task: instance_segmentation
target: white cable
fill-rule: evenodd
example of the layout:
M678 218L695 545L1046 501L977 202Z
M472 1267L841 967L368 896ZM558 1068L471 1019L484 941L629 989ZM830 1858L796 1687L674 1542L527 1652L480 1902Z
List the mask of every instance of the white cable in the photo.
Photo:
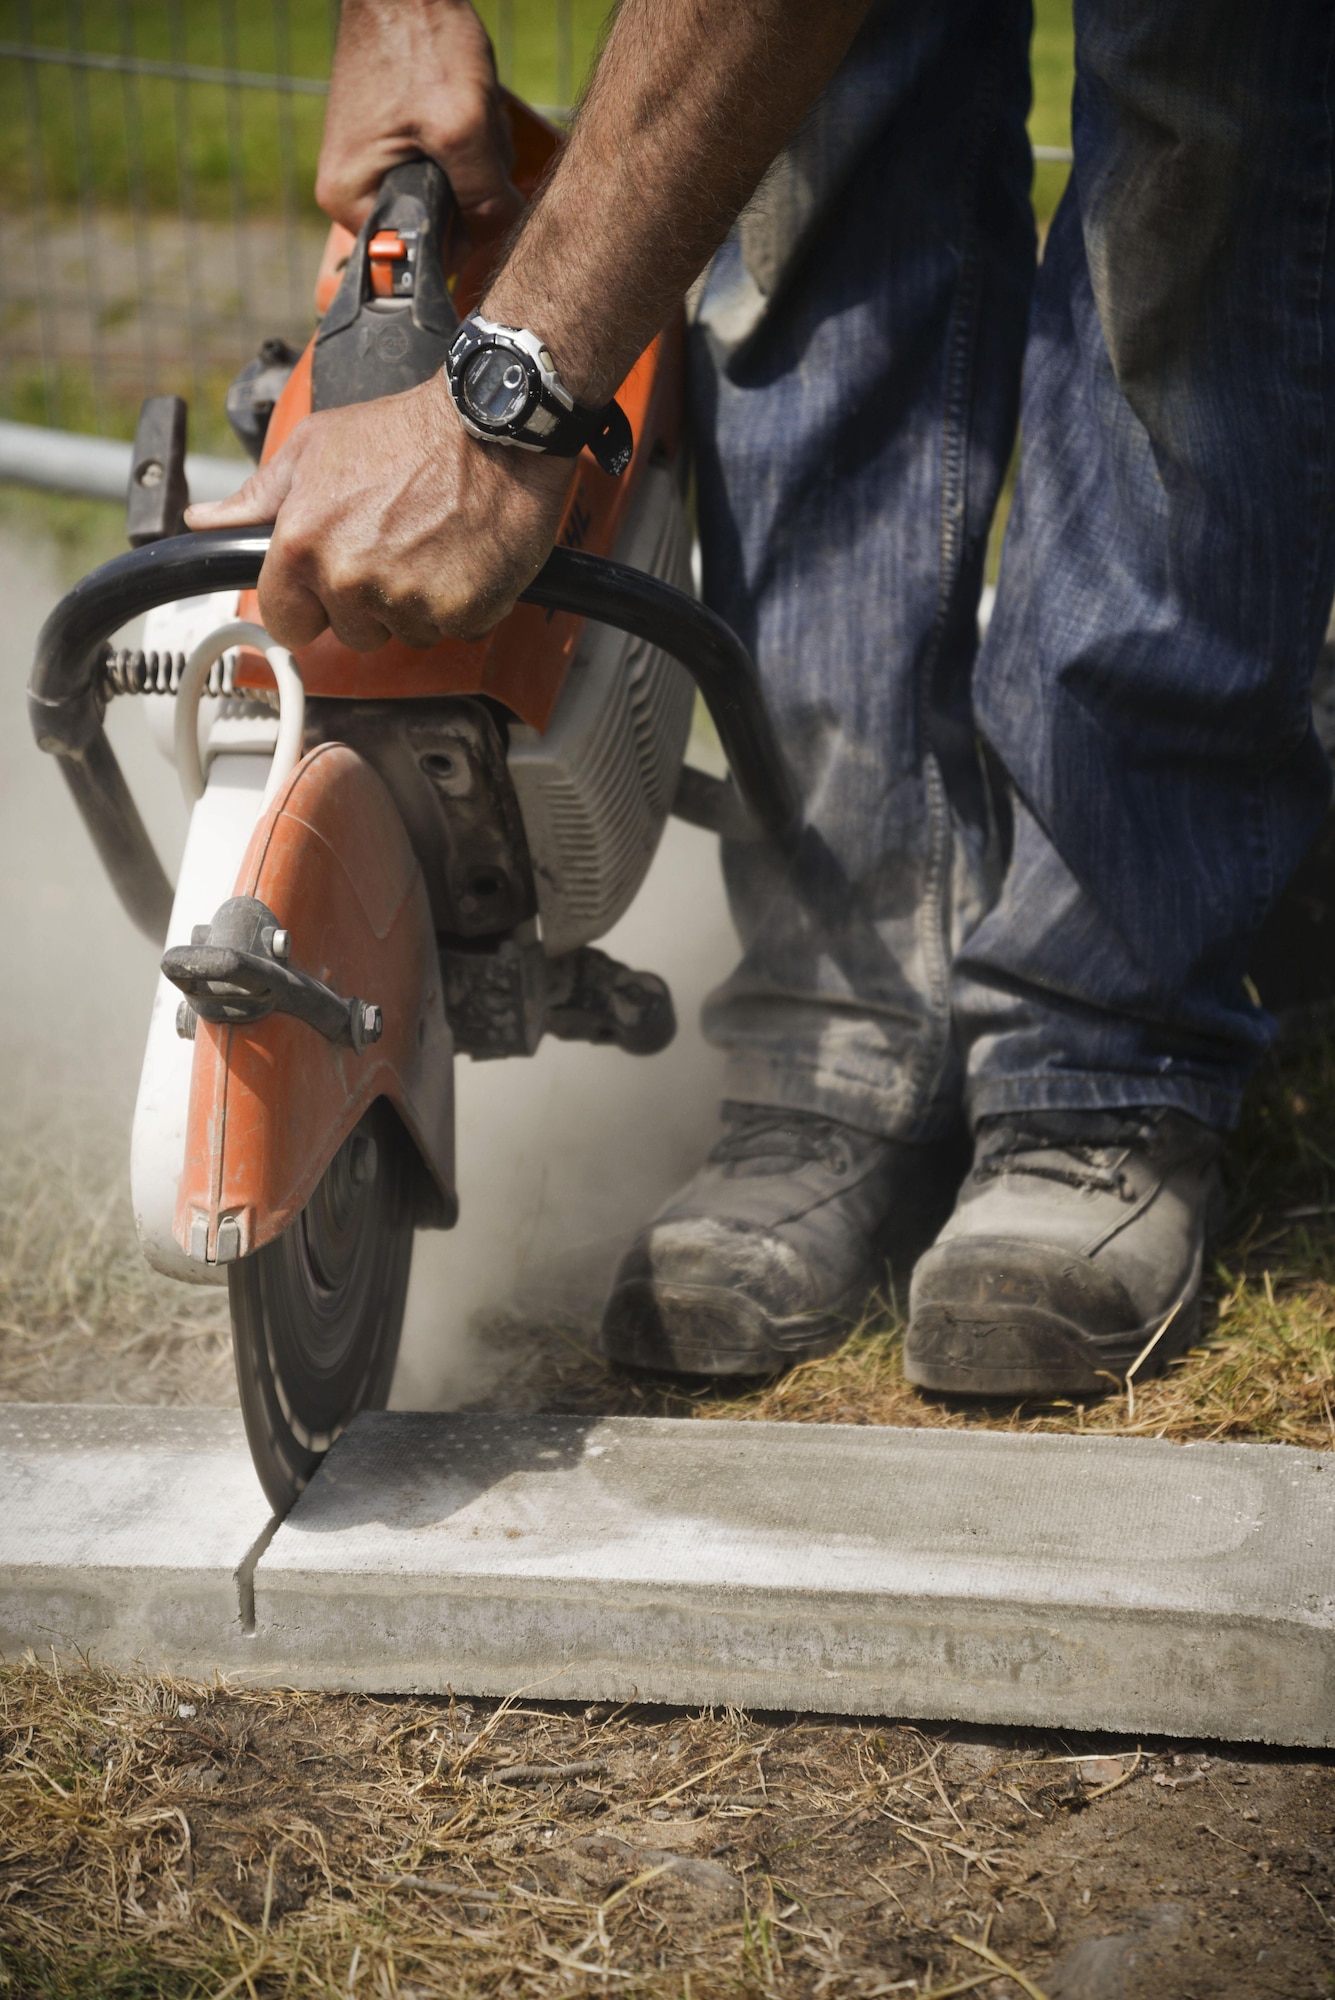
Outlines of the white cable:
M273 672L279 695L279 726L271 765L260 807L266 808L301 757L304 728L304 683L290 652L272 641L262 627L240 619L216 628L193 649L183 670L175 699L174 752L179 781L188 807L204 795L205 781L198 740L198 712L212 666L232 647L245 644L263 652Z

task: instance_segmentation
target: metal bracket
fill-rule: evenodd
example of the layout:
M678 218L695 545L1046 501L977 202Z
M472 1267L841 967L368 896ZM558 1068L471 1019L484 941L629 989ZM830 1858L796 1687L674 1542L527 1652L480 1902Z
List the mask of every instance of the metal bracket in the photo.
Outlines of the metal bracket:
M161 972L184 993L189 1014L218 1025L250 1024L278 1012L300 1019L335 1045L349 1046L358 1054L383 1035L382 1009L357 998L344 999L317 979L292 970L285 962L290 948L289 937L272 911L260 899L242 896L229 899L219 909L210 925L195 927L190 945L170 949L161 960ZM178 1032L193 1037L194 1023L178 1015Z
M596 948L586 946L548 962L546 1028L556 1039L614 1045L633 1055L655 1055L675 1038L676 1020L670 990L660 976L631 969Z
M545 1032L560 1040L614 1045L633 1055L655 1055L675 1036L676 1022L670 990L656 974L634 971L592 946L549 959L531 931L495 942L445 944L440 947L445 1009L458 1052L476 1060L534 1053Z
M180 396L157 396L144 399L137 424L127 500L127 537L133 549L184 533L183 513L189 499L185 470L187 406Z

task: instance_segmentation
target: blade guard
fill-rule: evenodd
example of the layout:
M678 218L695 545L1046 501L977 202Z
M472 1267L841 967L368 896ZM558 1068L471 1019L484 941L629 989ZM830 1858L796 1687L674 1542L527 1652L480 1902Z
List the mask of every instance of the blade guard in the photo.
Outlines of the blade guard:
M281 1236L302 1210L339 1147L377 1097L389 1099L421 1157L426 1197L422 1221L449 1227L455 1218L452 1052L425 883L389 791L367 763L343 744L324 744L301 760L255 828L233 893L261 900L290 934L290 966L346 996L359 995L382 1010L383 1034L360 1049L331 1041L304 1020L279 1011L243 1025L197 1020L184 1160L175 1215L175 1240L191 1259L227 1263Z

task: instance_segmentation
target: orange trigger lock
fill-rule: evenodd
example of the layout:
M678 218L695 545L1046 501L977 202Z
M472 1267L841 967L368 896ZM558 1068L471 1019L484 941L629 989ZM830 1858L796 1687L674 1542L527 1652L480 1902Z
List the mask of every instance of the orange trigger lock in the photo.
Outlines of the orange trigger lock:
M411 293L413 277L409 247L397 230L380 230L372 237L367 248L372 292L376 298L389 298Z

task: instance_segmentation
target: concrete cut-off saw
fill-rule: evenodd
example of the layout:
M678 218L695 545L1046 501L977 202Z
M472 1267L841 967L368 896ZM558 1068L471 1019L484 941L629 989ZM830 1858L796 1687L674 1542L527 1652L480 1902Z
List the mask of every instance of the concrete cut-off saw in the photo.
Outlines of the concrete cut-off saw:
M286 1510L355 1412L384 1405L396 1363L415 1229L451 1227L458 1213L453 1132L453 1059L532 1055L544 1033L652 1055L675 1031L667 986L594 948L638 893L670 811L736 838L791 838L795 798L747 651L693 596L683 505L682 338L675 326L646 352L619 392L636 448L620 479L580 457L555 551L520 604L485 641L354 653L327 632L293 656L262 630L255 593L270 531L183 532L185 405L173 396L145 402L134 449L128 508L131 551L88 575L56 606L39 639L29 701L37 743L55 756L127 914L164 948L134 1117L130 1185L141 1246L153 1267L186 1282L227 1285L241 1406L258 1475L275 1509ZM309 411L405 391L440 369L457 322L482 296L488 259L470 248L441 169L419 159L392 168L359 236L332 228L317 280L318 331L302 354L269 340L228 391L228 416L254 458L269 458ZM151 695L191 813L176 890L167 881L103 729L109 700ZM559 142L559 134L511 98L518 186L531 194ZM730 782L683 764L698 686L730 763ZM116 634L143 616L142 643L117 646Z

